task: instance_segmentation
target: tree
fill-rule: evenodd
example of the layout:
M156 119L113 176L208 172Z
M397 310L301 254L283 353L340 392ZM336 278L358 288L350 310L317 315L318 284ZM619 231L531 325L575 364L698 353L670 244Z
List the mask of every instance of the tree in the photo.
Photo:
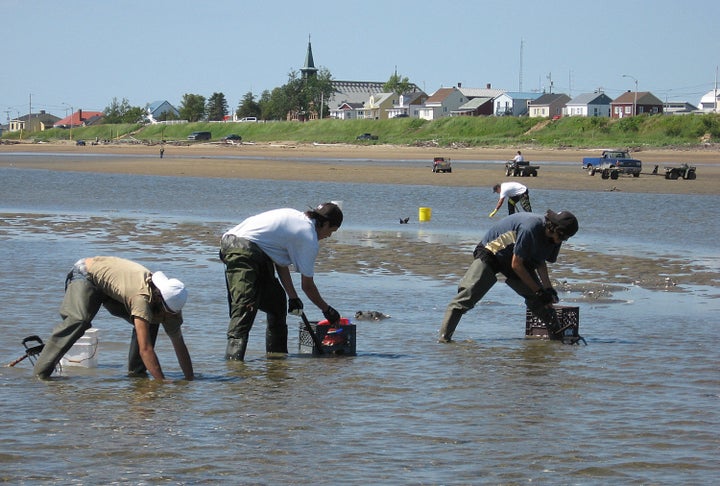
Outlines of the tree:
M195 122L205 118L206 112L205 102L206 100L204 96L196 94L191 94L185 93L180 105L179 111L181 119L187 120L190 122Z
M240 102L235 113L238 118L249 117L256 117L260 119L265 118L262 116L261 109L259 103L255 101L255 97L250 91L245 94L243 98Z
M118 102L117 98L113 98L112 102L103 111L103 123L108 124L131 123L137 123L141 121L146 111L140 107L133 107L126 98L123 98L121 102Z
M222 121L229 112L227 102L223 93L215 93L208 99L206 110L208 120L213 121Z
M394 93L400 95L410 92L412 88L412 85L409 81L408 77L403 77L395 71L395 72L383 86L383 91L387 93Z

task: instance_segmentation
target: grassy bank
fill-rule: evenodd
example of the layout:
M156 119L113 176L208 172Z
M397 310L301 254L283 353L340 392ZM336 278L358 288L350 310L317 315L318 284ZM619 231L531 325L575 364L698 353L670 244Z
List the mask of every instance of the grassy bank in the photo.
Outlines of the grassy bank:
M559 147L577 148L622 146L647 148L694 147L709 143L720 143L720 114L692 115L680 116L640 116L621 119L570 117L553 120L520 117L455 117L429 121L409 118L386 120L323 120L307 122L215 123L204 122L174 125L103 125L72 129L72 139L99 140L133 139L149 143L157 143L163 140L184 142L192 131L210 131L214 141L233 133L241 135L244 141L265 142L394 144L399 145L422 145L482 147L529 146L550 148ZM21 135L24 140L43 141L66 140L70 139L70 129L51 129L47 131ZM379 136L378 141L356 141L357 135L368 132ZM21 138L20 133L6 133L3 139L17 140Z

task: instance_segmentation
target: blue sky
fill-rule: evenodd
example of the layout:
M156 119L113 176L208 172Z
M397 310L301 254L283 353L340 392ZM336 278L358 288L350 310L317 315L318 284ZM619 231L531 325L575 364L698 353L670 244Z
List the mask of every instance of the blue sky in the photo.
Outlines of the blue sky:
M224 93L232 111L248 90L257 95L287 83L288 73L302 67L310 34L316 67L328 68L336 80L385 81L396 70L429 93L461 82L464 87L493 87L517 91L521 82L524 91L549 89L574 96L601 88L613 98L626 90L635 90L635 77L640 91L651 91L662 100L682 100L697 104L702 95L714 88L720 57L720 3L716 0L555 0L546 3L533 0L384 1L210 0L0 0L2 55L0 59L0 120L28 113L31 99L33 113L41 109L63 117L69 105L87 110L103 110L116 97L139 107L156 100L167 100L177 106L186 92L210 97L215 91Z

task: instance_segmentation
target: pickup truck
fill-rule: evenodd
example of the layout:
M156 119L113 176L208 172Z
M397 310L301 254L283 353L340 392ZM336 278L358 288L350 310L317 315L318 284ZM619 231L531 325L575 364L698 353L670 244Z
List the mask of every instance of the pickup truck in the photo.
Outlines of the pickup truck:
M365 133L356 137L357 140L378 140L378 136L377 135L373 135L370 133Z
M582 166L591 176L598 172L600 172L603 179L611 178L616 180L620 174L628 174L634 177L639 177L643 165L640 160L632 158L627 151L619 150L603 150L600 157L587 157L583 158Z

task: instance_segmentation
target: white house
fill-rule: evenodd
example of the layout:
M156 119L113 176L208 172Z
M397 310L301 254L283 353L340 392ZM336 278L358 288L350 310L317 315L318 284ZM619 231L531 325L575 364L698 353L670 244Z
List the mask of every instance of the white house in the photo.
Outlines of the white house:
M568 102L563 109L563 116L569 116L598 117L610 117L611 111L610 105L613 99L601 92L595 92L580 94Z
M720 112L720 89L716 89L710 91L701 98L698 108L702 111L707 113L714 112Z
M439 119L445 117L451 116L451 112L457 110L460 106L470 100L456 87L450 88L440 88L428 98L423 106L418 109L418 117L422 119L431 120Z
M551 117L553 118L562 116L563 109L568 101L570 101L570 97L564 94L559 94L547 93L534 100L529 103L529 117Z
M497 116L522 116L527 114L529 109L528 106L530 102L540 97L543 93L517 92L505 92L494 98L494 114Z
M161 120L166 119L168 114L175 119L179 117L179 113L177 109L167 101L155 101L147 105L146 114L146 118L152 123L156 123Z

